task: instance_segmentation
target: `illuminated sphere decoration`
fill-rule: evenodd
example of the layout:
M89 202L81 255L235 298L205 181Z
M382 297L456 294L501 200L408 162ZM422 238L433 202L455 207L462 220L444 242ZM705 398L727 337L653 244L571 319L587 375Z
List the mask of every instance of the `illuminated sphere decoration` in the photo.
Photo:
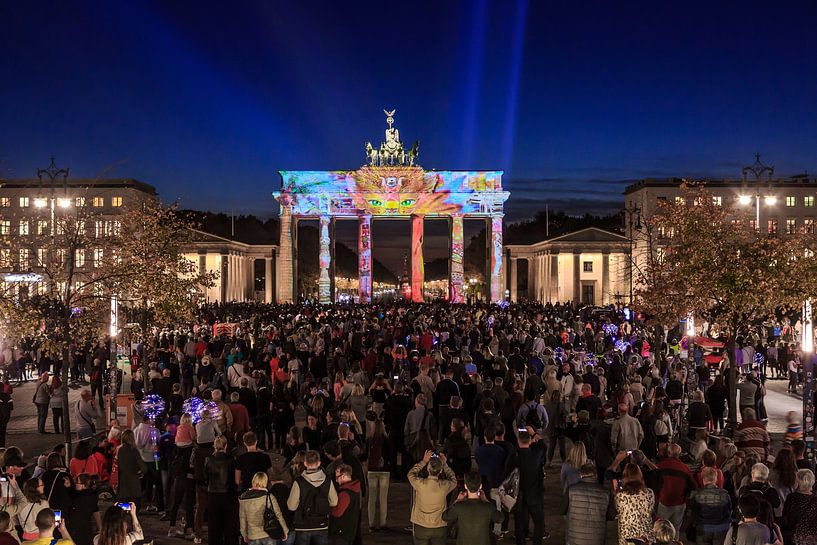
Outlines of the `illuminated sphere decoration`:
M762 353L758 352L757 351L754 355L754 363L756 367L761 368L763 364L764 359Z
M183 413L190 414L194 425L201 421L203 418L203 413L206 411L210 411L210 420L216 420L220 417L220 412L217 404L212 401L205 401L197 397L192 397L183 403Z
M615 343L615 349L621 352L624 353L629 346L629 343L623 340L618 340Z
M618 328L619 327L614 324L604 324L602 327L603 331L608 335L612 337L616 336L618 332Z
M590 352L588 352L585 356L585 364L588 365L596 365L597 362L594 354Z
M149 394L140 401L138 403L138 408L139 412L148 417L150 421L155 421L155 419L165 411L165 401L161 396L154 394Z

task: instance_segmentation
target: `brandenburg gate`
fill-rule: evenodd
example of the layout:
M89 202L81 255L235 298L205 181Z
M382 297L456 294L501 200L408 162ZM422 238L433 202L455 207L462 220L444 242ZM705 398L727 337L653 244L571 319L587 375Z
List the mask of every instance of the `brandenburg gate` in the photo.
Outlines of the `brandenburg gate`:
M281 303L297 300L297 224L300 219L317 219L319 223L319 303L334 302L331 259L335 219L357 219L359 227L358 247L359 303L371 303L373 282L372 249L372 224L375 219L407 218L411 220L411 265L410 294L413 301L422 303L424 277L423 240L424 218L446 218L450 225L449 302L464 303L464 236L463 223L465 218L484 218L487 231L487 254L491 302L504 300L503 229L503 205L510 194L502 189L502 171L427 171L418 165L419 142L406 151L394 126L394 111L384 111L388 119L385 140L378 149L366 142L367 164L354 171L280 171L282 188L273 194L280 204L280 240L277 263L277 300Z

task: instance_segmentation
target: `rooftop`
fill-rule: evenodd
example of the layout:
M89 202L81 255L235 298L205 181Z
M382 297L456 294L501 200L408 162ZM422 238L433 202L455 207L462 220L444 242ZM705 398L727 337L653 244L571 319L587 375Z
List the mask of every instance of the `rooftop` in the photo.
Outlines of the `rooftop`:
M136 190L152 195L156 195L156 189L151 185L134 179L128 178L96 179L76 179L68 178L64 183L60 178L52 182L48 179L40 180L35 178L33 179L14 179L0 180L0 189L12 189L37 188L41 187L46 188L60 188L65 187L73 189L98 188L103 189L124 188L128 188Z
M678 178L678 177L659 179L651 178L640 180L624 188L624 195L630 194L642 189L650 187L677 187L684 183L690 183L698 184L710 187L734 187L753 186L757 185L777 187L783 186L788 187L817 187L817 178L809 178L808 174L803 174L784 178L773 179L769 181L765 180L759 182L751 179L746 181L739 178L705 178L701 179L687 178Z

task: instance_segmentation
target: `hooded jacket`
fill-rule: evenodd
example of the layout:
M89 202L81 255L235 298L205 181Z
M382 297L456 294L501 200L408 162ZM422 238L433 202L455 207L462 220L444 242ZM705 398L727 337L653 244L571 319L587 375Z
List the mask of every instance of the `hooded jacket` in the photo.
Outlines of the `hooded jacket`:
M338 503L338 496L332 482L327 480L326 475L321 468L317 469L304 471L294 482L287 500L287 507L294 512L294 525L296 530L306 531L317 530L327 530L329 525L329 512L328 508L325 516L321 515L317 516L309 513L310 504L314 504L314 495L319 493L326 482L326 498L328 502L328 507L335 507Z
M330 535L341 537L348 543L353 543L357 534L360 511L361 484L359 480L353 480L341 485L338 494L338 500L337 505L332 508L329 526L330 531Z

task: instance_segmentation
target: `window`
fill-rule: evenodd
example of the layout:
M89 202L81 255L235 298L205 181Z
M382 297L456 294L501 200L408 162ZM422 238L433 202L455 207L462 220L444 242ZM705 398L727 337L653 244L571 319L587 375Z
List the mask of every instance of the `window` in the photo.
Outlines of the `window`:
M75 267L80 268L84 267L85 263L85 251L82 249L77 249L75 252L75 264L74 262Z
M802 199L804 200L804 207L814 207L814 203L815 201L814 196L806 196Z
M712 197L713 201L713 205L718 207L722 206L722 197L720 196L714 196Z
M11 205L11 201L9 197L3 197L1 198L0 199L0 207L10 207Z
M122 197L112 197L111 200L111 206L114 207L121 207L123 202L123 201Z
M584 261L583 264L583 272L593 272L593 262L591 261Z
M19 200L19 204L20 208L28 208L29 206L29 197L20 197Z
M695 197L693 201L694 206L700 206L702 203L701 197Z
M7 268L11 267L11 250L8 248L2 248L0 251L0 267Z
M658 198L657 196L657 201L660 205L660 203L664 203L667 201L667 197L665 196L659 196Z
M9 235L10 233L10 220L1 220L0 223L0 235Z
M93 207L103 207L104 205L104 198L102 197L93 197L92 202Z
M749 221L750 230L751 229L758 232L759 228L759 227L756 220L753 219Z
M37 251L37 264L40 266L44 266L47 262L47 258L48 250L45 248L38 248Z
M795 196L786 196L786 206L789 207L795 207L796 205L796 200L797 200Z
M98 238L102 238L105 234L105 222L103 221L95 221L95 237Z
M85 220L78 220L76 223L76 229L77 234L81 236L85 234L86 227Z
M778 232L778 220L776 219L769 219L767 223L767 232L771 234L774 234Z
M28 270L30 267L30 256L29 249L23 248L19 250L19 265L21 270Z
M36 290L38 295L46 295L46 294L48 290L48 286L46 282L36 282Z
M796 219L792 218L787 218L786 221L786 234L795 234L796 232Z
M84 207L85 205L85 197L75 197L75 206L79 208L80 207Z
M112 221L112 225L109 229L109 233L118 236L121 234L121 221L117 220Z
M37 223L37 235L41 235L40 236L48 234L48 222L45 220L38 220Z
M28 220L20 220L19 223L19 235L22 236L27 236L29 233L29 224Z
M678 205L685 205L686 203L685 198L680 196L676 196L675 199L675 204Z
M812 218L806 218L804 219L803 228L804 232L810 234L814 234L814 219Z
M56 263L61 265L65 263L66 260L67 250L63 248L57 248L55 254L55 259Z
M730 222L732 226L740 227L741 223L741 220L739 219L731 219Z
M102 264L103 256L103 249L99 248L97 248L93 250L93 265L94 267L98 267Z

